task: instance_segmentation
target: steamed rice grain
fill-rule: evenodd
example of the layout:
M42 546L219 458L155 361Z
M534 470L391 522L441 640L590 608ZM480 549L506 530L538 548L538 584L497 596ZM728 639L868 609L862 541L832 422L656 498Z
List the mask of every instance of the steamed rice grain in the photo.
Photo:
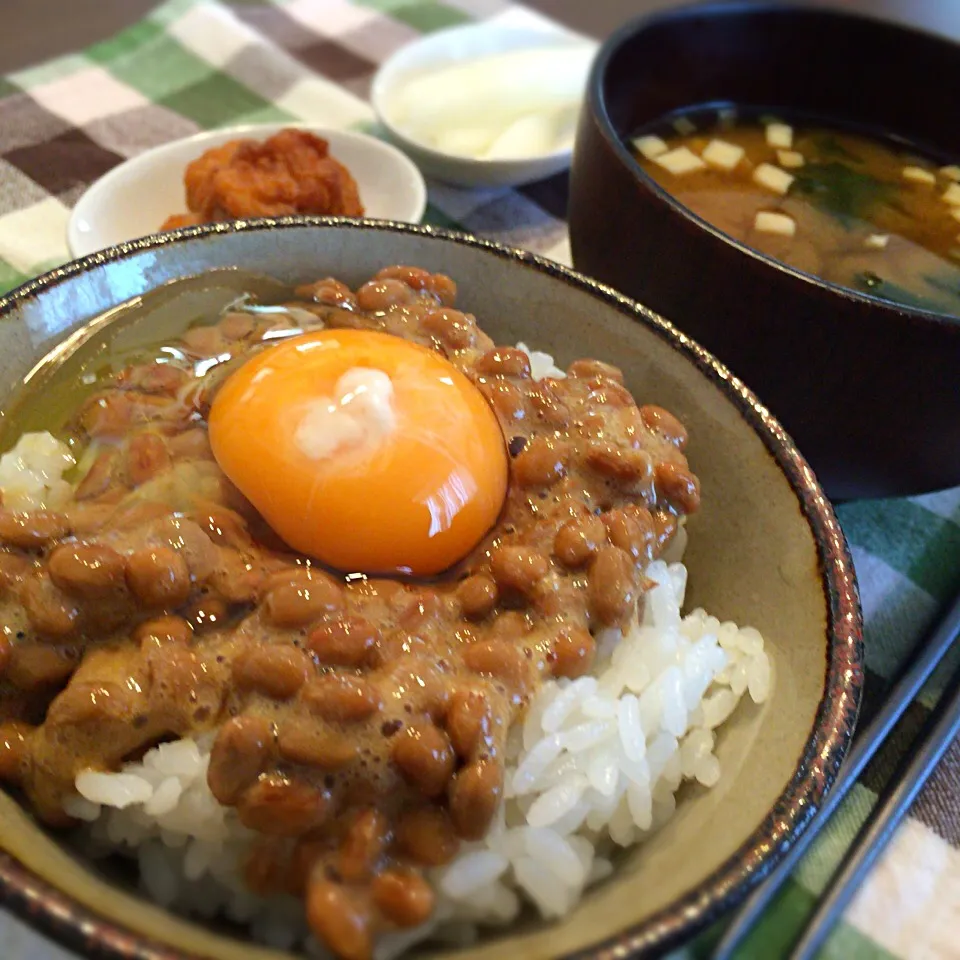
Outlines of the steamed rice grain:
M0 457L0 488L3 494L3 505L7 509L19 512L41 509L53 509L63 505L70 498L72 491L70 484L63 479L63 474L76 464L68 446L49 433L24 433L12 449Z
M615 850L639 843L673 816L676 792L686 780L713 787L721 777L715 734L745 694L758 704L769 698L773 676L760 633L722 622L699 609L680 617L687 574L681 564L651 563L646 575L657 584L647 595L642 614L616 645L606 636L607 657L597 665L595 676L546 682L510 737L504 801L487 838L463 846L455 861L428 874L439 896L435 916L421 928L384 937L377 948L376 960L386 960L425 938L466 943L483 926L501 926L514 920L526 902L547 919L565 916L589 886L611 875ZM99 856L118 851L138 859L141 889L154 901L181 913L207 918L221 914L248 925L256 939L283 949L303 947L312 955L325 955L308 931L300 905L291 897L256 897L243 886L242 867L257 835L240 824L234 811L217 803L205 783L212 735L161 745L116 773L81 772L69 812L90 822L86 850Z

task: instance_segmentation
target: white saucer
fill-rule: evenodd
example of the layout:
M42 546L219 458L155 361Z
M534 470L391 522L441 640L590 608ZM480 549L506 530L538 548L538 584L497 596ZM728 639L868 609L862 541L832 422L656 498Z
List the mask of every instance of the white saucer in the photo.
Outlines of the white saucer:
M76 258L125 241L158 232L162 223L172 214L186 212L183 178L186 165L207 150L231 140L246 137L262 140L291 125L327 139L331 155L346 166L357 182L366 218L419 223L426 206L426 185L416 165L401 151L373 137L363 134L290 123L239 126L206 132L159 146L127 161L100 178L83 195L74 208L68 224L68 246Z

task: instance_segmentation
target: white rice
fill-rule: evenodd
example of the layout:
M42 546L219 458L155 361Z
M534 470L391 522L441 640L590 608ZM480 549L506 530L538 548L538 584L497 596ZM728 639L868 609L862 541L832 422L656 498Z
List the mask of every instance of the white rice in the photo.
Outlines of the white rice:
M641 614L626 635L610 629L598 636L598 662L593 676L545 683L509 740L504 800L486 839L464 846L452 864L429 872L439 900L435 914L426 926L384 937L376 948L376 960L384 960L427 938L469 943L479 926L510 924L528 902L546 919L566 915L587 887L611 875L616 849L636 845L673 816L678 788L687 780L712 788L722 775L715 748L716 733L746 693L757 704L770 697L772 668L758 630L718 620L699 609L681 617L687 574L679 560L687 537L682 525L665 558L652 563L645 573L657 585L646 594ZM94 858L120 852L137 860L142 892L163 907L201 918L221 916L248 926L254 938L280 949L304 948L312 956L326 955L308 931L302 904L291 896L257 897L244 886L241 869L257 835L241 825L233 809L221 806L208 789L206 777L213 734L163 744L117 772L82 771L76 778L77 795L66 803L67 813L89 823L80 844ZM21 509L57 506L70 494L61 474L74 463L67 448L49 434L27 434L0 462L0 486L5 506ZM530 357L532 377L563 376L550 355L518 344Z
M566 377L565 372L555 365L553 355L532 349L523 342L519 342L516 347L527 354L530 362L531 378L537 381L546 377L561 379Z
M40 509L54 509L64 504L71 497L72 487L61 476L76 463L68 447L47 432L23 434L14 448L0 458L0 485L4 508L19 512Z
M676 791L687 779L711 788L722 775L714 750L717 732L745 694L760 703L771 694L771 667L758 631L721 622L699 609L681 618L687 571L682 564L655 561L646 572L657 584L646 596L642 616L625 637L612 630L599 637L600 663L593 677L546 682L509 741L504 803L487 838L464 847L452 863L429 874L438 894L438 910L428 926L384 939L376 956L386 958L429 936L474 937L477 925L502 925L515 919L524 903L531 903L545 919L566 915L589 885L610 876L614 851L640 842L674 815ZM76 778L78 796L68 803L68 813L91 822L85 848L93 856L122 851L138 859L143 892L165 907L203 917L222 915L249 925L254 936L276 947L320 949L309 936L300 905L291 897L258 898L245 889L239 871L256 835L239 824L234 811L219 805L205 784L211 736L161 745L116 773L83 772Z

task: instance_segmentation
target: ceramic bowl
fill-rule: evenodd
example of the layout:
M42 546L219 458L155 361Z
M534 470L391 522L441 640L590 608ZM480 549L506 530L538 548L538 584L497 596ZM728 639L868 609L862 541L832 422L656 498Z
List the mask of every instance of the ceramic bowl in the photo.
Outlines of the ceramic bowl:
M166 282L216 268L248 268L293 284L332 274L354 285L389 263L419 264L457 279L460 306L476 314L498 343L525 341L553 352L563 366L584 354L617 362L637 397L662 403L688 424L690 464L702 479L703 507L689 522L689 603L762 630L772 657L775 693L763 707L742 705L718 740L723 777L711 791L688 784L679 796L677 816L646 844L627 853L612 878L588 892L581 904L559 923L526 921L454 953L430 952L443 960L496 960L506 955L524 960L652 955L680 942L741 900L811 820L835 776L854 729L862 683L861 621L853 566L834 513L804 460L769 413L714 358L657 315L597 283L535 255L431 228L293 218L192 228L136 242L69 264L0 300L0 384L15 384L55 345L91 318ZM62 839L41 829L12 796L0 791L0 900L41 929L85 954L115 960L278 960L282 956L237 935L169 915L78 858Z
M73 210L68 225L68 246L73 255L78 257L155 232L169 215L186 211L183 174L187 165L206 151L242 137L263 140L291 125L287 124L239 125L202 133L158 146L124 162L100 178L82 195ZM299 124L295 126L328 140L331 155L346 166L356 181L367 218L419 223L426 207L426 185L416 165L398 149L370 135Z
M516 159L477 159L441 151L416 139L396 117L392 96L406 80L433 68L461 63L474 58L514 51L550 48L572 52L586 88L586 58L595 54L597 43L552 25L519 26L490 23L456 27L436 32L401 48L383 63L375 75L371 90L371 102L379 120L393 141L412 157L425 174L451 184L468 187L495 187L514 186L542 179L564 170L570 165L573 141L572 123L568 142L548 153Z
M755 252L694 216L643 172L625 145L625 137L676 109L714 102L752 104L790 113L830 117L897 134L950 156L960 156L960 128L943 120L955 111L954 93L942 78L960 73L960 46L932 35L835 10L754 3L726 3L681 9L630 22L606 41L595 62L577 134L568 205L574 266L657 309L713 352L752 387L787 428L832 498L916 493L960 483L960 395L954 379L960 362L960 320L907 308L832 285Z

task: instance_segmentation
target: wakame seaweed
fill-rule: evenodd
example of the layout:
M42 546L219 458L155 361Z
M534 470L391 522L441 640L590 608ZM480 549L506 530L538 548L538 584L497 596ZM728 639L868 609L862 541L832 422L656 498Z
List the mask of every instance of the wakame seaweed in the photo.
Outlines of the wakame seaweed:
M846 147L841 144L835 135L827 133L812 138L815 146L820 155L827 158L833 157L857 163L864 163L863 159Z
M852 221L869 219L870 208L895 198L894 186L837 161L826 163L810 163L797 171L792 191L804 195L813 203L839 220L848 230L852 225Z

